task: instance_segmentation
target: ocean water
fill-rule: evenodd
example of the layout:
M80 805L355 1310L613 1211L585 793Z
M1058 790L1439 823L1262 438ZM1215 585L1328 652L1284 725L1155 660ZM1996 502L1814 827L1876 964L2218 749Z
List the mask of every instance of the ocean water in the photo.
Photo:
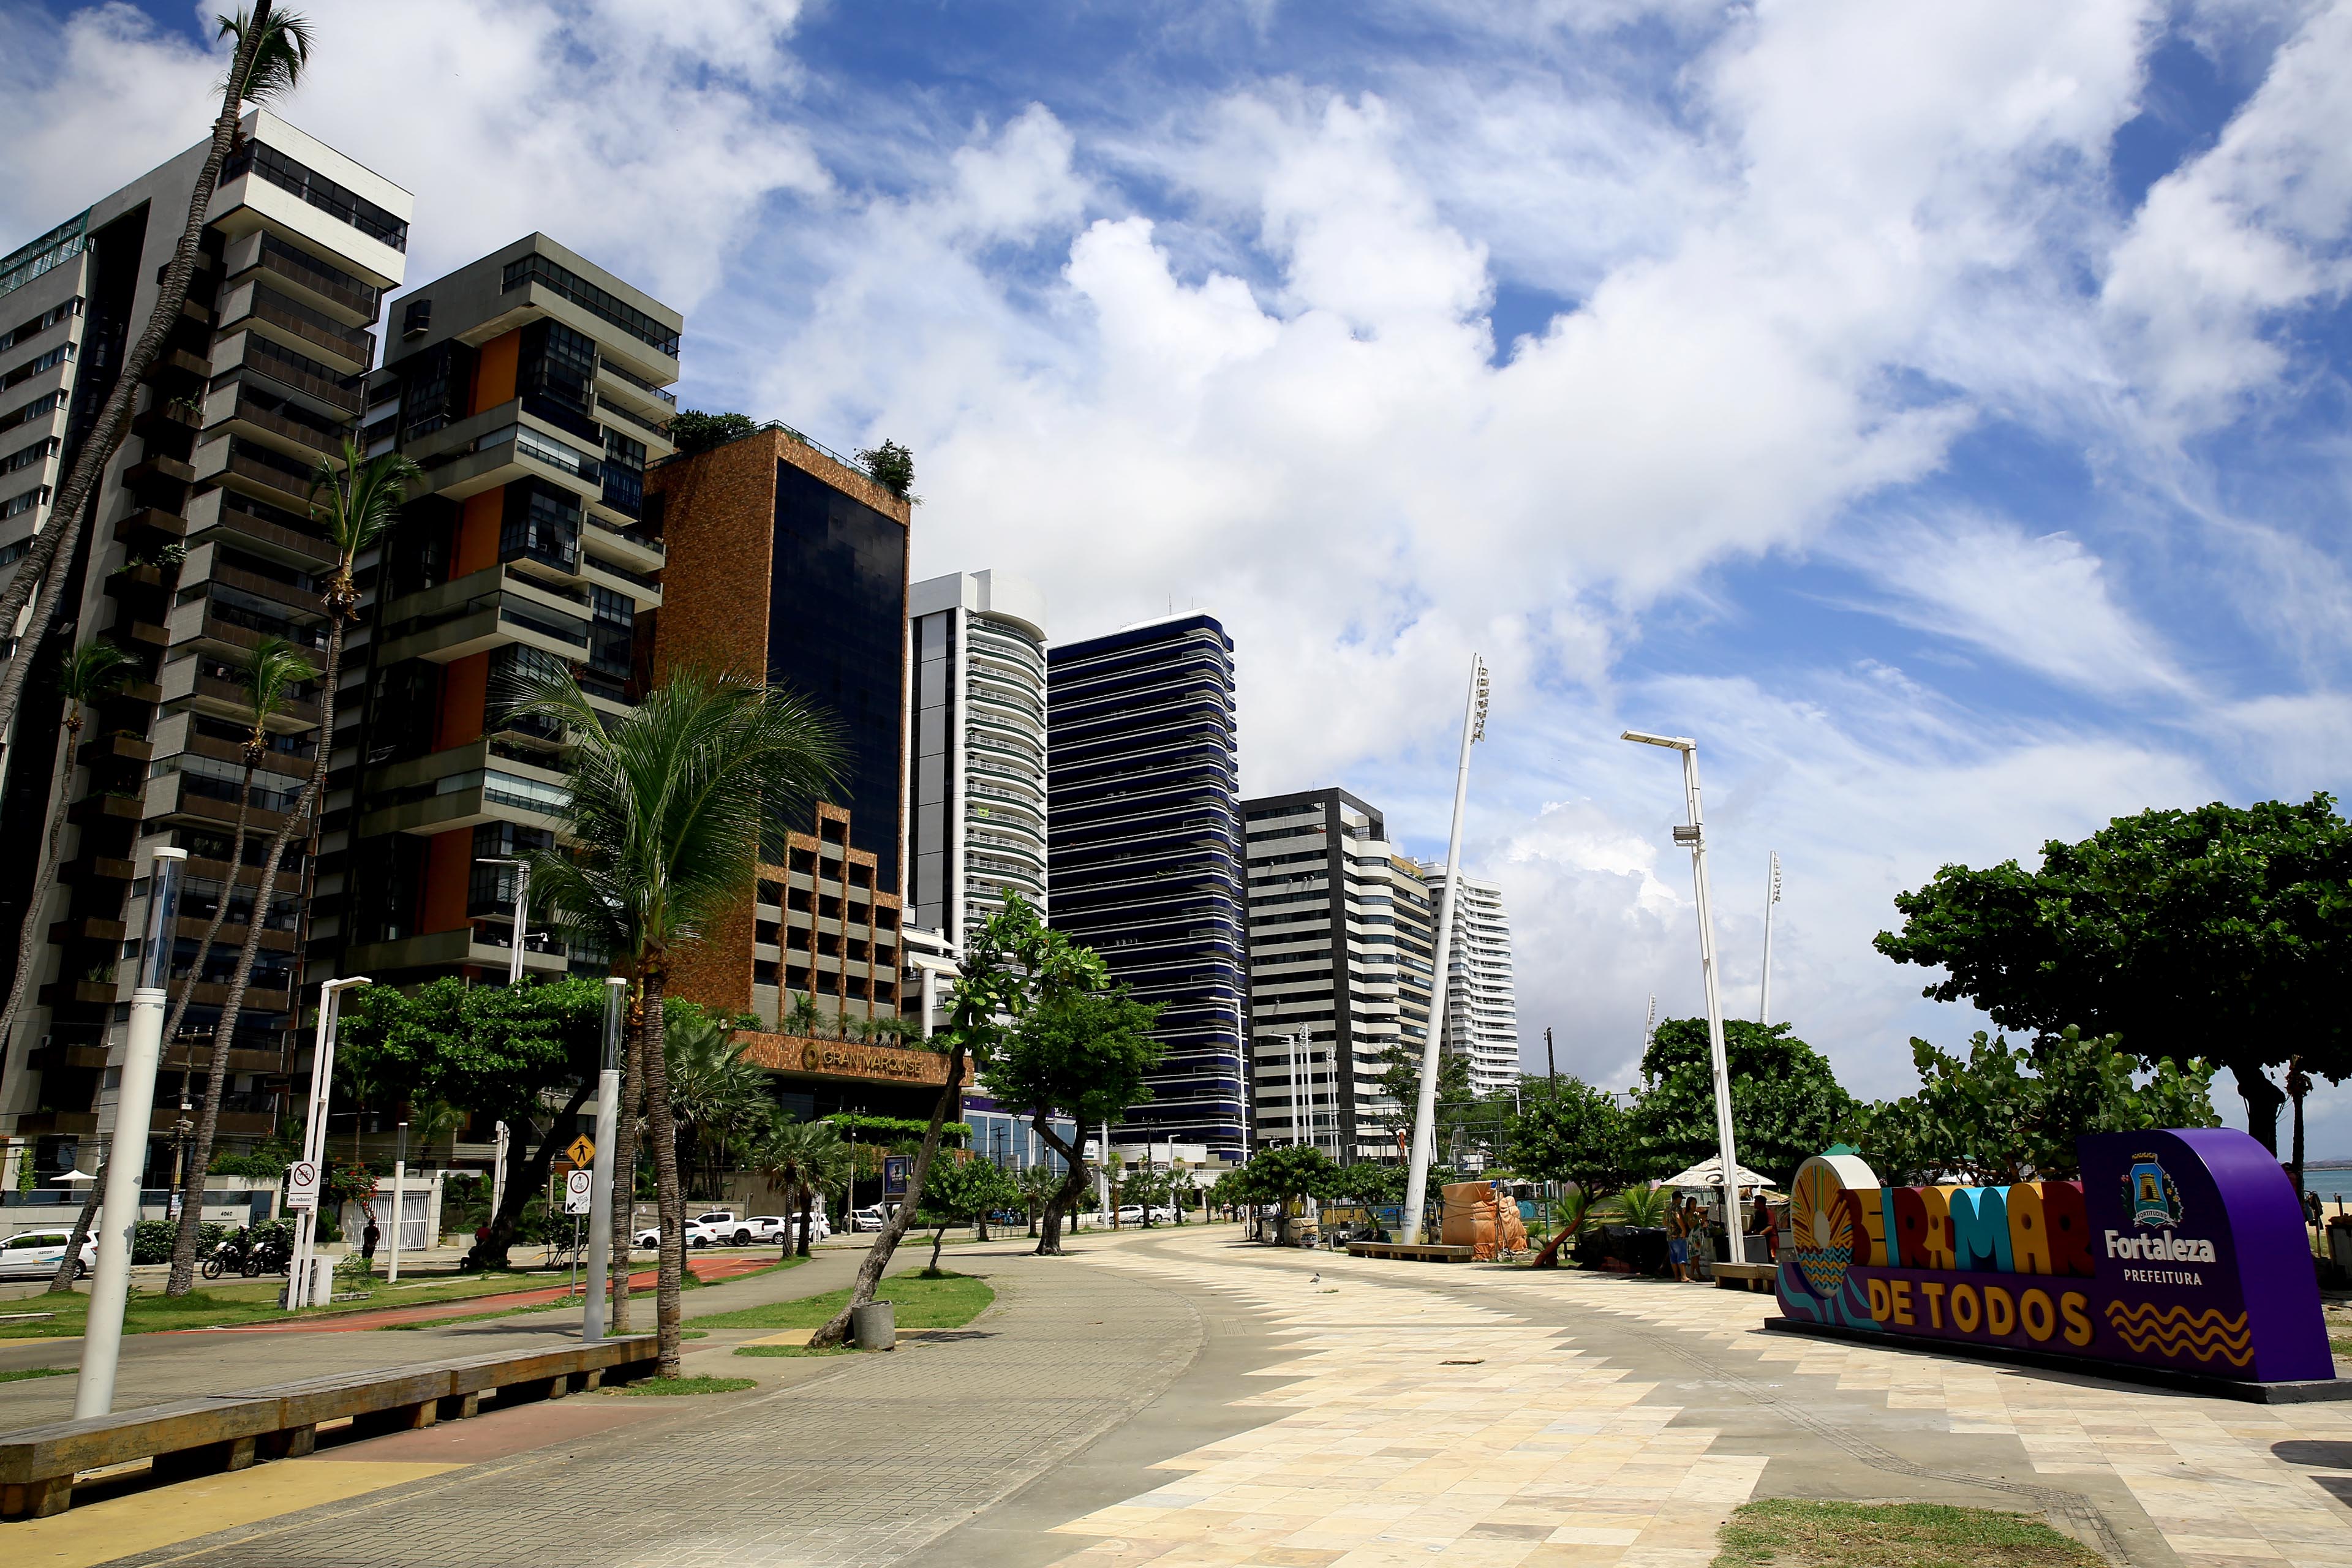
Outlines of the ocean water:
M2340 1202L2347 1212L2352 1212L2352 1168L2315 1168L2305 1166L2305 1190L2318 1194L2329 1214L2335 1213Z

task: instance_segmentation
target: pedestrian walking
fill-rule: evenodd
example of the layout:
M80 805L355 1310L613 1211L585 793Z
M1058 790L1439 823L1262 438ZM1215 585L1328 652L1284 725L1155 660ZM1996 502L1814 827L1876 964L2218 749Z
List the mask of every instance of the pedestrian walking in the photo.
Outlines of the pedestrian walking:
M374 1220L370 1219L364 1227L362 1236L362 1256L363 1260L371 1268L381 1237L381 1231Z
M1667 1211L1668 1253L1673 1275L1677 1281L1690 1282L1692 1211L1696 1203L1685 1196L1677 1196L1670 1205Z

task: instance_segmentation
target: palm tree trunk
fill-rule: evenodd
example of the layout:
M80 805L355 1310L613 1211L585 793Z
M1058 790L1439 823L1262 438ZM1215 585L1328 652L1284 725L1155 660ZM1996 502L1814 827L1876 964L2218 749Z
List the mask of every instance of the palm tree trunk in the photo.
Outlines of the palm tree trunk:
M684 1202L664 1052L664 970L657 960L647 964L643 980L645 990L643 1047L647 1135L654 1151L660 1219L656 1309L658 1360L656 1376L674 1379L679 1373L683 1275L685 1252Z
M272 838L255 892L246 936L214 1036L205 1103L200 1110L190 1152L191 1169L201 1172L208 1168L227 1070L228 1053L256 961L279 864L295 830L308 819L322 795L331 753L344 624L340 615L329 614L329 642L320 697L320 721L311 776ZM184 1295L192 1288L200 1217L198 1205L183 1204L166 1296Z
M608 1319L610 1334L617 1335L628 1332L630 1255L635 1228L634 1207L636 1179L638 1121L645 1095L643 1017L628 1040L623 1100L617 1116L614 1173L615 1222L609 1274L612 1300Z
M960 1032L952 1033L946 1078L909 1176L908 1191L898 1210L887 1217L866 1259L861 1263L848 1302L811 1337L811 1347L823 1348L840 1344L845 1337L852 1311L857 1307L870 1304L898 1243L913 1221L949 1113L960 1100L966 1057L964 1038Z
M169 261L146 328L123 362L116 380L55 500L47 527L40 531L0 598L0 626L13 626L61 556L70 561L103 470L121 444L141 384L163 352L180 319L221 167L235 143L243 105L242 92L255 49L265 34L272 0L257 0L231 66L212 141L194 184L183 233ZM0 668L0 737L7 733L19 706L31 659L54 621L58 594L43 594L16 649Z
M46 847L22 925L16 971L0 1020L0 1046L5 1045L28 987L41 943L40 930L46 901L53 887L59 855L68 795L73 773L73 752L81 725L78 710L67 725L63 734Z
M811 1237L815 1190L813 1184L806 1184L802 1187L799 1197L799 1222L797 1244L793 1251L797 1257L804 1258L811 1257Z
M82 1247L87 1240L101 1202L106 1182L106 1163L101 1161L78 1216L58 1267L47 1288L53 1293L70 1289Z
M214 914L200 942L190 973L183 986L163 1036L165 1048L176 1038L205 963L228 911L248 832L251 797L257 763L248 756L243 777L228 868ZM206 1170L191 1159L181 1173L180 1217L166 1288L167 1295L184 1295L193 1286L196 1260L195 1245L199 1234L201 1200ZM266 911L259 906L249 911L248 925L259 923ZM212 1079L208 1065L208 1082L219 1093L218 1080Z

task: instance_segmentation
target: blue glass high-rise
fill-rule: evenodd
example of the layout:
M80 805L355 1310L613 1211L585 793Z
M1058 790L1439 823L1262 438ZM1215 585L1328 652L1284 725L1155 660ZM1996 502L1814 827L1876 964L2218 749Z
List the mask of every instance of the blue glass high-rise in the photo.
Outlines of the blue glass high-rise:
M1238 1162L1245 1152L1248 1108L1244 1059L1247 990L1232 641L1213 616L1194 612L1053 647L1048 654L1048 839L1054 926L1098 952L1139 1000L1162 1005L1156 1033L1168 1053L1150 1080L1154 1096L1112 1130L1113 1143L1169 1142L1207 1145L1212 1158Z

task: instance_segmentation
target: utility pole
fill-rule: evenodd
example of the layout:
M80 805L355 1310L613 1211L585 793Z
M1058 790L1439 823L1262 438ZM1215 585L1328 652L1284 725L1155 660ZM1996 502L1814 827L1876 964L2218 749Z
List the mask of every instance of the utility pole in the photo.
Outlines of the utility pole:
M1774 908L1781 898L1781 870L1777 850L1770 853L1767 901L1765 912L1763 951L1759 1017L1759 1025L1769 1025L1771 949Z
M1727 1261L1737 1264L1745 1262L1744 1240L1738 1207L1738 1173L1717 967L1712 927L1710 887L1706 865L1702 803L1694 739L1664 737L1628 730L1622 739L1678 751L1682 758L1688 826L1673 828L1674 842L1689 847L1692 858L1703 974L1708 1015L1711 1061L1719 1155L1726 1206Z
M1556 1099L1558 1088L1558 1075L1554 1052L1553 1029L1548 1026L1545 1031L1547 1052L1548 1076L1551 1091Z
M143 935L118 1085L97 1235L98 1250L87 1311L83 1352L76 1390L75 1418L81 1419L110 1415L129 1285L132 1242L141 1216L141 1194L169 988L180 883L187 851L170 847L153 850Z
M405 1142L408 1122L403 1121L397 1123L396 1152L393 1179L392 1209L387 1284L397 1283L399 1273L402 1218L405 1190Z
M1462 837L1471 748L1482 737L1488 703L1488 673L1481 658L1474 652L1471 681L1466 699L1453 810L1444 900L1440 909L1434 944L1435 976L1429 1026L1424 1045L1402 1222L1402 1239L1409 1243L1420 1240L1424 1216L1428 1172L1433 1152L1435 1098L1441 1066L1442 1037L1448 1012L1452 963L1451 937L1456 912L1461 875Z

